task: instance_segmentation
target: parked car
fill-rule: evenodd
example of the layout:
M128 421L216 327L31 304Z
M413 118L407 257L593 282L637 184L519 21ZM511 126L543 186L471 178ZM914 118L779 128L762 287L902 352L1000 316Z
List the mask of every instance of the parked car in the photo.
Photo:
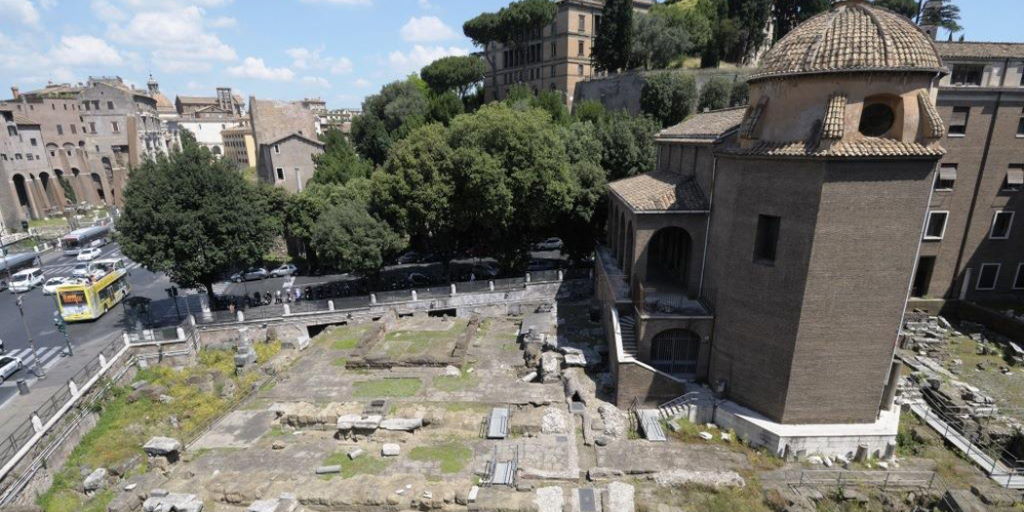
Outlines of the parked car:
M563 246L563 242L560 238L552 237L553 238L548 238L543 241L534 244L534 249L541 251L557 250L561 250Z
M13 293L18 293L27 292L44 282L45 278L40 268L31 268L20 271L12 276L10 287Z
M237 273L231 276L231 280L235 282L249 281L267 279L271 274L264 268L251 268L243 272Z
M72 274L73 277L85 279L91 274L90 268L92 266L88 263L77 263L73 269Z
M0 359L0 382L2 382L24 367L23 361L20 358L12 356L2 356Z
M298 273L298 269L295 265L291 264L284 264L271 271L271 276L276 277L286 277L295 275Z
M42 287L42 293L45 295L52 295L56 294L57 287L66 284L73 280L71 278L63 277L58 277L51 278L44 283Z
M421 273L415 272L409 274L406 279L409 287L418 287L429 286L432 281L429 277Z
M410 264L419 262L421 259L421 254L415 251L409 251L399 256L396 260L396 264Z
M91 247L81 250L76 257L77 261L90 261L100 256L102 251L96 247Z

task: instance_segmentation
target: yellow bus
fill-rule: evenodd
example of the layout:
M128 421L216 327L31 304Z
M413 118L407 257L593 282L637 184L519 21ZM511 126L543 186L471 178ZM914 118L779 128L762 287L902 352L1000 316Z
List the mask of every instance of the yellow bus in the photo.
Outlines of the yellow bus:
M88 321L98 319L128 295L131 290L127 278L127 270L123 261L119 259L93 261L90 265L89 276L76 283L61 285L56 290L57 305L63 319L68 322Z

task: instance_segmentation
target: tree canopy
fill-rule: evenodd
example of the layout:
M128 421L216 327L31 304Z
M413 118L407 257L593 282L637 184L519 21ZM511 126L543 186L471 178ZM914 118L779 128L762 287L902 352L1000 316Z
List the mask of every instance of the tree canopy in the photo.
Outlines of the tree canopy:
M888 9L904 16L915 22L919 14L920 5L918 0L874 0L874 5Z
M476 56L452 56L444 57L433 62L422 69L420 75L434 93L439 95L453 90L460 98L465 98L470 90L482 81L486 72L486 64L482 59Z
M124 192L125 207L118 224L119 232L118 240L125 255L151 271L166 273L174 283L187 288L204 288L212 296L212 285L227 273L260 262L280 228L277 217L267 213L275 209L269 202L271 194L261 192L256 186L249 183L225 161L217 159L208 151L188 142L185 138L182 149L146 162L134 170Z
M782 38L798 25L813 16L829 9L831 5L831 0L775 0L773 13L774 25L774 40L776 41ZM910 0L916 4L916 0Z
M713 77L704 84L701 90L699 97L697 110L700 111L721 109L729 106L732 83L727 79L720 77Z
M694 78L690 75L679 72L667 71L649 74L646 78L646 82L642 89L640 98L641 110L661 123L662 127L666 127L679 123L691 113L697 96L696 84Z
M338 129L330 129L321 136L321 140L326 145L323 154L313 156L316 170L311 181L315 183L343 185L353 178L365 178L369 177L373 169L372 163L360 157L344 135Z
M360 154L379 166L387 157L388 151L392 143L426 121L430 107L425 83L417 76L411 76L405 80L393 82L384 86L378 94L368 96L363 103L363 114L353 119L352 132L353 143Z
M598 71L609 71L614 72L629 69L634 49L634 9L632 0L607 0L602 11L602 21L594 42L592 52L592 58L594 66Z

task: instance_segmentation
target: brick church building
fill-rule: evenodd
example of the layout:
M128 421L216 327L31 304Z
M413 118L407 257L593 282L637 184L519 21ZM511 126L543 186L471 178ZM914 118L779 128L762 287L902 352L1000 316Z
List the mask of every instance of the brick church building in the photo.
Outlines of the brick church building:
M659 134L657 170L610 184L607 240L598 250L596 280L609 342L618 405L657 404L688 408L696 421L712 421L780 454L788 450L827 454L848 454L864 443L878 453L895 439L899 413L891 405L900 368L892 359L919 253L946 128L935 105L939 81L947 72L930 37L901 16L861 0L845 0L800 25L771 48L750 80L750 106L697 114Z

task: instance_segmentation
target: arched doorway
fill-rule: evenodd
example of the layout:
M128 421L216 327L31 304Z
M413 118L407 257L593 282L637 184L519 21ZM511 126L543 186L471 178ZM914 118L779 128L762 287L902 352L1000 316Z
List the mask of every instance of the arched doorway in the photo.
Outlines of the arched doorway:
M99 200L105 203L106 201L106 195L104 191L102 180L98 173L91 173L92 182L98 196Z
M683 329L671 329L659 333L652 338L650 363L654 368L669 374L686 378L696 376L700 345L700 336L691 331Z
M102 156L101 161L104 171L108 173L108 176L112 171L112 165L110 160L109 157L103 157Z
M33 217L31 200L30 199L28 187L25 177L20 174L13 174L12 179L18 200L19 206L26 218L31 218Z
M634 233L632 224L630 221L626 226L625 246L624 255L623 271L626 276L630 276L633 268L634 250Z
M672 292L687 292L687 272L689 261L691 238L686 230L678 227L668 227L657 231L648 244L646 258L646 273L644 277L645 288L659 291Z
M47 200L51 206L60 205L60 198L57 189L57 185L53 183L50 174L47 172L41 172L39 175L39 181Z

